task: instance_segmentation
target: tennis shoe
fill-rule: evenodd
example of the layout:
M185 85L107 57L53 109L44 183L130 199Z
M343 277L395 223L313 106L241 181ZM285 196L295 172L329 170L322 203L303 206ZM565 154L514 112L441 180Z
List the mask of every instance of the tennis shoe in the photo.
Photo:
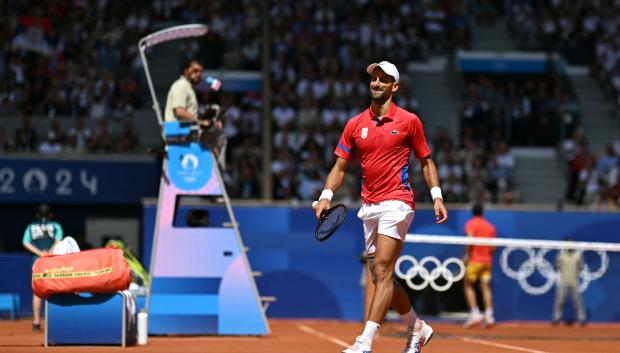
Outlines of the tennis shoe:
M356 336L356 342L349 348L345 349L342 353L372 353L371 344L372 343L365 340L364 340L362 336L358 336L357 338Z
M494 327L495 323L495 319L494 319L493 315L489 315L485 314L485 326L486 328L490 328Z
M407 342L405 348L402 353L419 353L422 351L422 347L429 343L434 333L434 332L431 326L427 324L422 320L418 319L414 327L409 327L407 330L408 341Z
M477 325L482 325L483 321L484 318L482 314L478 313L479 314L472 314L469 318L463 325L463 327L467 329Z

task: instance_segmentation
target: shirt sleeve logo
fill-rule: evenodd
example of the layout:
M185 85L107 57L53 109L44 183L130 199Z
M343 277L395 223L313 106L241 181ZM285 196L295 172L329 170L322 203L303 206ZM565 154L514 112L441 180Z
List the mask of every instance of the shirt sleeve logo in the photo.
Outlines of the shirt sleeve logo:
M368 128L366 127L364 128L362 128L361 133L361 137L362 139L366 139L368 135Z

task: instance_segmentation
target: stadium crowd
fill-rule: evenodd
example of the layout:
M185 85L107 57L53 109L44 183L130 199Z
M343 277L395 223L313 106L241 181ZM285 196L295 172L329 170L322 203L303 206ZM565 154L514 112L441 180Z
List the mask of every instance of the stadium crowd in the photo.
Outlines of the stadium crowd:
M592 76L598 81L605 94L615 107L609 111L616 116L619 124L618 136L620 136L620 43L620 2L614 1L572 2L563 0L547 1L514 1L510 10L510 27L521 50L560 51L571 64L588 65ZM569 130L563 148L567 163L568 185L565 198L578 204L586 204L598 209L620 207L620 180L618 176L618 161L620 154L620 138L607 144L603 151L591 151L582 127L576 124L576 128Z
M511 145L522 146L555 146L579 123L580 111L576 98L564 87L556 84L545 75L516 75L468 74L464 75L463 92L462 126L465 132L472 131L474 140L481 141L486 140L487 136L500 134L504 135Z
M604 150L598 156L596 152L590 150L588 141L585 139L582 128L576 128L572 136L564 141L563 146L564 153L566 157L568 186L565 198L580 205L587 205L596 210L615 209L620 207L620 138L606 145Z
M199 42L184 43L184 55L201 57L206 69L258 70L261 65L261 16L259 6L246 1L211 2L207 5L191 1L137 1L128 12L121 1L100 1L93 7L85 1L32 2L22 1L4 3L0 29L3 44L0 59L0 113L22 116L22 126L12 132L0 130L0 148L7 150L53 153L66 150L92 153L142 150L138 136L130 121L135 109L144 109L148 101L142 68L135 43L152 30L179 19L184 23L209 23L211 33ZM388 57L405 73L408 62L470 46L469 18L461 12L463 8L461 1L409 3L362 0L354 2L334 0L323 3L287 1L274 2L269 10L272 27L271 71L272 75L273 163L274 199L314 199L334 158L332 152L345 122L368 105L367 63ZM485 140L466 135L454 143L442 128L434 133L432 144L436 152L448 200L462 202L477 200L513 203L517 198L510 177L514 162L502 133ZM229 138L228 163L225 178L233 197L260 198L261 155L260 151L261 97L254 93L224 94L220 94L226 133ZM417 111L418 103L407 80L403 80L396 102L407 110ZM359 199L360 177L358 170L349 174L339 196L352 200ZM29 116L48 116L50 128L44 134L31 125ZM66 118L73 118L73 127L63 132L55 121ZM420 185L418 198L425 199L425 187Z
M620 48L620 3L613 1L571 2L564 0L547 1L515 1L511 9L510 26L520 48L524 50L555 51L563 53L569 63L590 66L592 75L598 79L602 87L611 100L620 108L620 64L619 60Z

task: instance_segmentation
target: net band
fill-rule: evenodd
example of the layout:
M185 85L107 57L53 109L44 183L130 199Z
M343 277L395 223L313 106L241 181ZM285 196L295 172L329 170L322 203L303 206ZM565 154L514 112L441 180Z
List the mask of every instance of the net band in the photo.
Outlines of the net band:
M447 244L454 245L471 245L494 246L519 247L549 249L570 249L599 251L620 252L620 244L616 243L592 242L562 241L553 240L531 239L501 238L480 238L461 236L451 236L420 234L407 234L405 241L413 243Z

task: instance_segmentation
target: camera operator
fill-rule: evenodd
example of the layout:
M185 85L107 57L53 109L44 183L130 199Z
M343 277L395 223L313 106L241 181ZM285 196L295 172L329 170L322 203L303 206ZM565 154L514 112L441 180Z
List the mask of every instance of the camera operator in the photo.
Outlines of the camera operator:
M202 82L204 68L197 59L190 59L183 65L182 74L171 86L168 92L164 114L164 118L166 122L177 121L196 124L200 127L199 140L208 144L215 154L218 162L223 169L224 166L224 160L227 141L222 129L223 125L221 119L219 119L219 105L212 104L200 109L194 87ZM205 81L211 90L215 91L219 90L221 83L219 80L208 77Z

